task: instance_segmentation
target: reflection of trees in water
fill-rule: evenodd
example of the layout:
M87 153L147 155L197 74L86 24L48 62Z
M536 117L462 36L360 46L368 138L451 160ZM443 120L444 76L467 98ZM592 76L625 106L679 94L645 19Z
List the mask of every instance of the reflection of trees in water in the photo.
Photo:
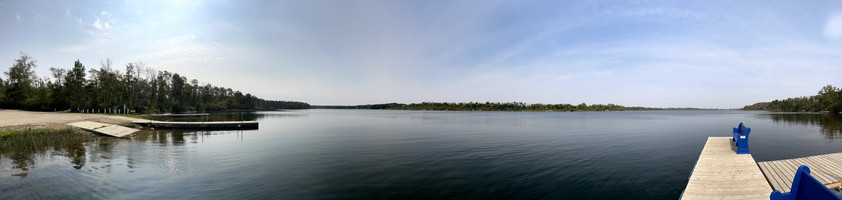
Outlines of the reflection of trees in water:
M268 112L225 112L211 113L207 115L189 115L161 116L156 116L150 117L154 120L165 121L254 121L265 118L287 118L304 117L307 115L293 112L288 112L270 111Z
M6 142L15 143L14 147L3 148L0 154L0 159L5 160L10 160L13 169L19 169L24 171L14 176L26 177L30 168L34 166L37 159L51 159L56 156L61 156L66 157L75 169L80 169L86 165L86 152L85 143L92 137L87 133L75 132L71 130L45 131L41 130L18 135L10 136L14 138L3 138Z
M793 125L817 126L821 128L821 132L826 139L836 139L842 137L842 115L836 114L770 114L766 115L758 115L758 116L770 118L773 122L778 123L785 123Z
M184 145L186 136L192 135L190 131L173 130L161 129L155 130L146 130L139 132L135 133L132 137L132 141L137 142L145 143L150 142L158 144L169 145L175 145L177 146ZM197 133L199 131L193 131Z
M244 131L188 131L163 129L161 130L143 130L125 138L116 138L104 136L95 136L86 132L78 133L77 137L55 139L48 145L42 145L36 148L16 148L12 150L0 151L0 164L9 165L14 169L18 169L22 172L13 175L21 177L27 177L30 169L36 166L37 162L42 162L57 159L56 156L66 157L70 166L78 170L89 164L88 168L108 171L112 165L117 164L110 162L121 160L114 158L126 157L126 163L129 168L136 168L147 158L154 155L150 155L142 148L137 148L132 146L143 145L181 146L187 143L199 143L215 135L240 134ZM37 140L42 136L31 137ZM31 138L24 138L25 142Z

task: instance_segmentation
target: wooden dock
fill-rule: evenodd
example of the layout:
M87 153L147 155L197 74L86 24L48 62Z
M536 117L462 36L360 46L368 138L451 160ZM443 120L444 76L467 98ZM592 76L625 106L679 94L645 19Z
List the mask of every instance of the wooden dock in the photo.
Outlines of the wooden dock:
M680 199L769 199L772 189L751 154L736 154L736 149L731 141L731 137L709 137L692 172L687 185ZM788 178L791 182L792 177Z
M813 177L826 186L840 186L842 183L842 153L829 154L782 160L761 162L757 162L763 173L774 190L778 190L784 193L790 192L791 187L797 168L802 165L808 166Z
M84 130L89 131L100 134L105 135L116 137L123 137L131 134L140 130L136 129L122 126L102 123L97 122L85 121L80 122L76 122L67 124L68 125L80 128Z
M223 121L201 122L170 122L166 121L144 120L140 120L131 122L141 126L159 128L182 129L249 129L258 129L260 124L256 121Z

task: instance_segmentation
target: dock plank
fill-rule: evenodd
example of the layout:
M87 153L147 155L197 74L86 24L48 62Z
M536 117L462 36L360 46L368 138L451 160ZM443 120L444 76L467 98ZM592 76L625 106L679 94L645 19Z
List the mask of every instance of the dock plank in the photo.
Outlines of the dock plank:
M822 168L827 169L834 180L842 180L842 169L837 165L833 164L833 162L827 158L825 157L820 157L815 156L807 158L814 160L822 165Z
M780 162L776 161L770 161L772 162L767 162L775 172L774 175L775 175L784 183L782 188L775 189L784 192L789 192L792 184L793 176L787 173L785 169L781 166Z
M816 159L820 160L825 163L826 167L834 171L835 173L835 180L837 180L842 181L842 168L839 167L842 162L842 159L834 159L834 157L838 156L842 156L842 154L838 153L834 154L830 155L832 156L815 156L814 159Z
M815 166L815 171L811 170L811 173L814 172L820 177L823 179L821 184L829 184L834 182L834 178L830 175L829 174L830 169L825 167L824 166L812 161L813 160L808 160L806 156L805 158L798 158L797 161L801 161L801 164L804 165L811 166Z
M788 162L785 162L785 160L780 160L775 162L775 163L782 172L784 172L784 179L788 184L787 190L789 191L789 188L791 188L793 180L794 180L795 173L797 169L792 166L790 166Z
M811 170L811 174L818 180L823 184L828 184L832 182L832 178L828 176L826 172L825 173L825 168L819 167L821 165L817 165L817 164L807 160L804 158L795 158L797 159L792 159L794 163L798 166L804 165L811 166L816 166Z
M772 189L759 167L750 154L736 154L731 146L730 137L709 137L694 168L687 185L682 195L682 199L768 199Z
M842 182L842 157L842 153L831 153L833 154L828 154L788 159L762 162L758 162L758 166L765 166L760 168L765 176L770 180L770 185L776 190L784 192L789 192L795 172L800 165L805 165L811 168L811 175L824 185L830 185ZM783 181L784 185L780 184L772 183L772 179L779 183Z
M774 172L771 168L768 163L764 162L758 162L758 166L760 166L761 170L764 174L768 181L772 187L773 190L780 190L781 187L782 189L784 184L782 180L776 176L771 176L767 174L770 173L774 173Z

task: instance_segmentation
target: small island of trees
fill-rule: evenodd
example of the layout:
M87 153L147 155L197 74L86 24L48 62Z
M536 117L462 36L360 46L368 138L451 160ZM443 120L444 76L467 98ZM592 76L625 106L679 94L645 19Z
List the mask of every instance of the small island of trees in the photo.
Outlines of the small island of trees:
M72 112L78 112L83 109L124 109L131 109L141 113L188 112L197 112L239 110L309 109L309 104L302 102L265 100L249 94L223 87L219 87L208 84L200 85L200 81L175 73L153 70L141 62L128 63L125 67L125 72L115 69L110 59L102 61L99 69L89 69L77 59L71 69L51 68L52 78L38 77L35 72L36 60L21 52L21 57L15 60L14 64L5 74L7 79L0 78L0 107L5 108L46 111L65 110Z
M827 85L820 90L817 95L806 97L801 97L789 98L782 100L776 100L769 102L761 102L745 106L742 110L760 110L782 112L818 112L825 111L835 113L842 111L842 90L831 85Z

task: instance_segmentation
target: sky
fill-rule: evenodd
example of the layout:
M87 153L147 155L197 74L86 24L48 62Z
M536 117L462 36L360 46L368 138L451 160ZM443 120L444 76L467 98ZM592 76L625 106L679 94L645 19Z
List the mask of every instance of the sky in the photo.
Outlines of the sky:
M842 86L842 1L507 1L489 0L467 1L432 0L414 1L323 1L319 0L293 1L167 1L145 0L108 1L18 1L0 0L0 71L7 71L23 51L37 60L36 72L43 77L51 76L49 68L70 68L77 59L89 68L99 68L102 60L111 59L115 69L124 69L127 63L141 61L151 68L173 72L201 82L234 89L266 99L301 101L316 105L343 105L428 102L494 102L619 104L629 106L721 108L736 108L762 101L814 95L825 85Z

